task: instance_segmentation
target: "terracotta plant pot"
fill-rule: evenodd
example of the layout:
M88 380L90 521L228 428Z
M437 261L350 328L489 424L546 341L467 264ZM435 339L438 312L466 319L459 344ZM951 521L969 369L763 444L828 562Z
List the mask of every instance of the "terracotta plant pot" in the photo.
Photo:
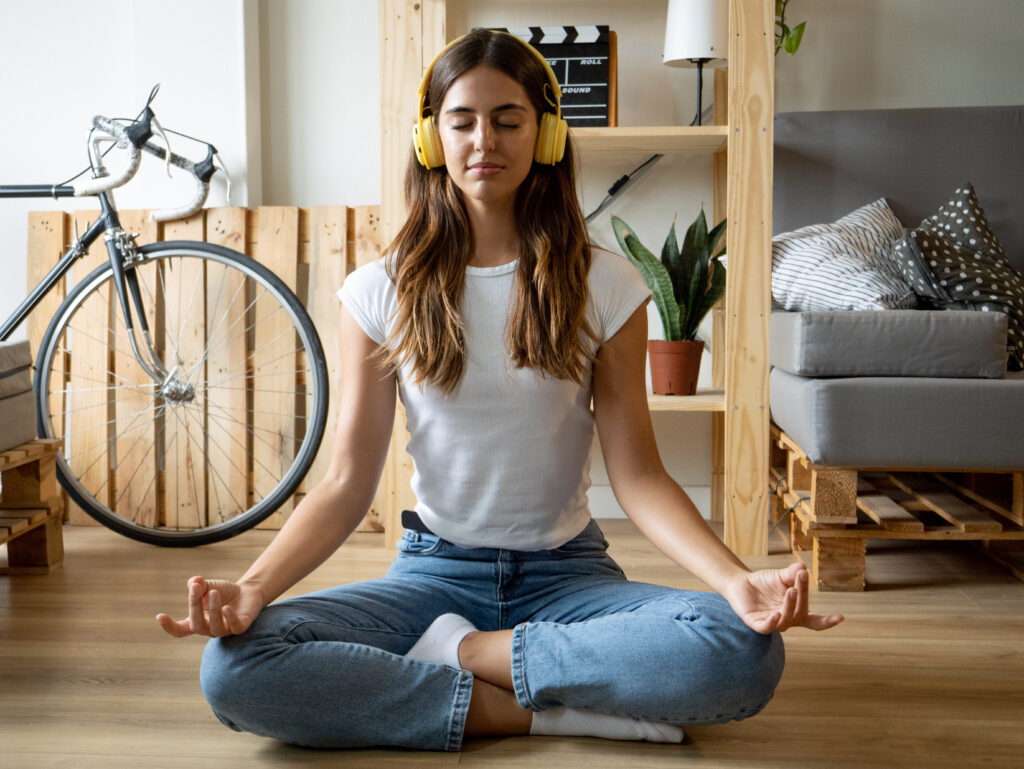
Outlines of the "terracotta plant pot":
M672 341L648 340L648 352L651 371L653 393L661 395L692 395L696 393L699 372L704 345L704 341Z

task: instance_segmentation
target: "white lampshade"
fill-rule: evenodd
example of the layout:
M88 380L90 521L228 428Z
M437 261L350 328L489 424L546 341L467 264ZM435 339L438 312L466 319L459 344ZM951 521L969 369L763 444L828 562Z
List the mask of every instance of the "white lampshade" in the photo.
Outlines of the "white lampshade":
M679 67L690 67L697 66L690 60L699 59L709 60L703 65L709 67L722 66L727 58L728 50L728 0L669 0L663 59L665 65Z

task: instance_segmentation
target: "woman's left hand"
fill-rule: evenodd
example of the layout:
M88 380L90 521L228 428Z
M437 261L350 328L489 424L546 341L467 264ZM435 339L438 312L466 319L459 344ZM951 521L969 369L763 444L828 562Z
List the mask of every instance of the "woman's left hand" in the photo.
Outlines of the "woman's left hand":
M808 574L806 566L796 563L784 569L759 570L738 575L728 583L722 593L739 617L751 628L762 634L786 630L792 627L804 627L815 630L825 630L842 622L844 618L841 614L821 615L808 613Z

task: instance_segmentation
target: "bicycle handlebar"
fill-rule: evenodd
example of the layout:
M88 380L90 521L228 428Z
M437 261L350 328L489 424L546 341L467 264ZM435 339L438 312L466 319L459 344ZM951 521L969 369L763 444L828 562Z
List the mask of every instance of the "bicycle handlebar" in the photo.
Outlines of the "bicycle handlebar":
M97 115L92 120L94 128L100 133L92 138L91 143L97 161L95 166L97 178L73 184L75 196L94 195L110 191L125 184L132 179L140 167L142 150L188 172L196 181L196 193L188 205L151 212L150 219L159 222L188 217L201 209L209 194L209 180L217 170L214 161L217 152L214 146L207 143L207 156L203 161L195 162L148 140L153 134L151 125L156 117L148 105L142 116L127 126L123 126L108 118ZM110 176L103 165L97 144L102 141L115 141L118 148L129 151L129 163L117 177Z
M92 137L92 148L97 158L101 157L97 146L100 141L107 140L113 140L117 142L117 146L129 152L129 160L128 164L119 176L113 177L108 174L100 158L96 169L98 176L92 179L72 184L75 196L94 195L109 191L126 183L131 180L140 166L141 156L139 149L130 140L124 128L100 116L96 116L93 120L94 126L106 134Z

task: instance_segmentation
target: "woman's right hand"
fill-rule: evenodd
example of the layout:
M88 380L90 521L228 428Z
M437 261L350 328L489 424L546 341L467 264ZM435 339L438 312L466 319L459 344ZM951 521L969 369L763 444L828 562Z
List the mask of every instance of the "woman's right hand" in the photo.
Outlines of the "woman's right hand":
M262 595L256 587L223 580L208 580L196 575L188 580L188 597L189 615L187 619L175 622L167 613L159 613L155 618L165 632L175 637L181 638L191 635L218 637L243 633L252 623L266 604Z

